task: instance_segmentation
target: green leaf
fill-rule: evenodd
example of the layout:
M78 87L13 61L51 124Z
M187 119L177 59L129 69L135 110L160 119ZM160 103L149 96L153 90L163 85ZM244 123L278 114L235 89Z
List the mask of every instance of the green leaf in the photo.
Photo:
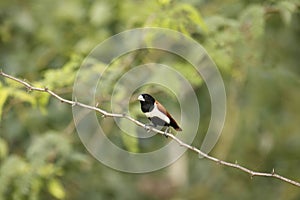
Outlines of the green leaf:
M113 14L112 9L110 4L102 1L96 1L91 7L89 15L91 24L92 24L95 26L102 26L109 22L111 19Z
M9 191L11 190L13 181L23 176L23 175L28 173L30 169L30 166L21 158L17 156L11 155L13 156L10 156L2 162L1 161L0 170L0 199L7 199L9 198L4 198L4 196L7 196ZM15 193L11 194L9 195L19 195Z
M10 93L10 95L19 99L25 102L27 102L31 104L31 105L35 107L37 105L37 101L35 97L30 93L24 92L26 91L18 90L12 90Z
M66 195L65 190L63 186L60 182L59 180L55 179L51 179L48 184L48 190L50 193L52 195L58 199L64 199Z
M55 174L55 170L56 170L54 165L50 163L51 164L46 164L41 166L40 168L39 166L38 173L41 177L43 177L47 178L54 175Z
M179 11L180 11L187 14L187 18L192 22L193 22L199 26L205 34L208 31L207 26L199 12L192 6L188 4L181 4L179 7Z
M8 90L4 89L1 85L0 83L0 120L1 122L1 118L4 104L5 103L9 93Z
M184 3L181 3L177 4L170 4L167 9L163 9L159 12L155 16L154 20L150 20L150 24L146 24L146 26L155 26L172 29L179 31L185 34L190 36L194 33L198 33L205 34L208 32L207 26L204 20L199 12L196 8L189 4Z
M123 142L128 151L133 152L135 153L139 151L138 142L138 141L137 137L131 135L137 135L136 134L136 126L132 123L128 123L128 120L124 119L120 119L120 126L126 129L127 130L125 131L129 133L124 133L121 134Z
M46 114L47 114L48 111L46 105L47 107L50 97L51 96L47 93L39 93L37 101L38 101L39 108L41 112L41 113Z
M66 138L62 135L55 132L50 131L50 132L44 134L36 138L27 150L26 154L28 159L30 162L35 164L35 166L41 165L42 166L47 162L50 160L55 158L56 162L56 166L61 165L66 162L71 150L71 147ZM46 170L43 172L51 172L51 167L48 168L43 170Z
M76 75L76 71L79 67L82 61L82 59L79 55L75 54L73 54L70 59L62 68L58 69L50 69L46 71L44 75L44 80L39 84L46 86L51 89L59 88L72 85L74 81Z
M295 4L291 2L285 1L283 1L278 3L278 8L285 24L290 24L292 18L292 14L296 11L297 7L296 4Z
M1 160L7 156L8 151L8 147L6 141L0 138L0 160Z
M255 38L257 38L262 35L264 34L264 29L265 25L264 16L265 12L263 7L258 5L254 5L250 6L242 13L240 17L241 25L241 30L242 30L246 33L244 34L250 35Z

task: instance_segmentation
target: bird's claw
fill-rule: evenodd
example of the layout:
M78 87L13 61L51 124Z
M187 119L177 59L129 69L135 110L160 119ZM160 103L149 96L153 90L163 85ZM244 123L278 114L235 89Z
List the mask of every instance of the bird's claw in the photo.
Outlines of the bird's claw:
M164 133L164 135L167 139L168 137L167 133L169 133L169 129L171 128L167 127Z
M145 125L144 127L148 133L152 130L152 127L149 125Z

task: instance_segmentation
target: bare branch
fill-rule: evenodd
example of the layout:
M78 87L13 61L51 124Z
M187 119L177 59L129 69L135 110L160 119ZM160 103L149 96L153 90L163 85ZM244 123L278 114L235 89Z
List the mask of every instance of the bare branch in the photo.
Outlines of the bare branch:
M300 188L300 182L295 181L280 175L276 173L274 167L271 172L272 173L259 172L251 170L245 167L238 164L237 161L234 163L224 161L209 155L203 152L199 149L186 143L185 143L172 134L168 133L165 133L162 131L151 127L151 131L164 135L166 134L167 136L175 141L182 147L184 147L218 164L229 167L238 169L244 172L249 174L251 178L255 176L272 177L288 183L296 186ZM144 127L146 125L126 114L110 113L97 107L99 103L94 106L87 105L79 102L75 101L68 100L61 97L49 89L47 88L41 88L35 87L28 83L23 80L14 77L5 73L0 70L0 75L4 77L15 81L25 86L29 91L33 91L44 92L48 93L55 98L64 103L70 104L72 106L78 106L101 113L103 117L108 117L125 118L139 126Z

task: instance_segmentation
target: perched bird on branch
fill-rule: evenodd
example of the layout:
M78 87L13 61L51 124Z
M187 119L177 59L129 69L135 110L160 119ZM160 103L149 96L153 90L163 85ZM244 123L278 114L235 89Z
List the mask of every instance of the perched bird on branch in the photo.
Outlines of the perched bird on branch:
M170 126L174 128L177 131L182 131L178 124L162 104L161 104L150 95L148 94L143 94L139 95L138 99L140 102L142 111L151 122L153 123L154 127L159 126L165 126L167 127L165 131L165 133L167 133L169 129Z

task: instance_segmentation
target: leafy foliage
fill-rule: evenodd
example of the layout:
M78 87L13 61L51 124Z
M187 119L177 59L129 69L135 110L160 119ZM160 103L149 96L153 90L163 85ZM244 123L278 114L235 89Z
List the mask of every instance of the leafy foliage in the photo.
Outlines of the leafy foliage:
M49 194L59 199L64 199L66 195L65 190L60 179L64 174L65 169L68 164L74 164L79 161L76 157L80 156L80 153L72 152L71 146L66 137L65 137L53 132L51 132L37 137L29 147L26 153L26 158L21 158L20 156L14 155L9 156L2 164L0 170L0 199L41 199L41 193L46 187Z

